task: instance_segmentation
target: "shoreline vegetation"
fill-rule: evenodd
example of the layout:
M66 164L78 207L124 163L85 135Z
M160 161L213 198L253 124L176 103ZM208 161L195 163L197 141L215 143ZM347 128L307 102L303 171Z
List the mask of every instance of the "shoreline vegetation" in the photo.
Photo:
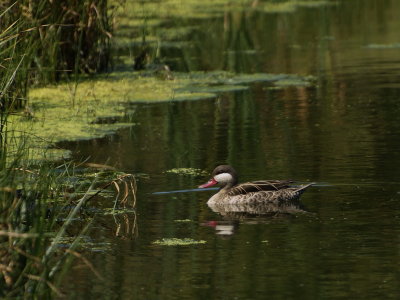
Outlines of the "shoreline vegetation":
M65 296L59 288L63 277L70 267L73 259L77 259L93 270L95 276L100 276L89 262L78 252L82 247L82 237L89 231L95 215L84 211L90 201L99 200L106 189L114 187L116 196L111 204L116 209L121 206L135 207L136 182L133 175L120 173L105 166L84 163L62 162L61 155L56 155L56 162L49 163L46 159L53 154L47 149L51 141L41 138L33 129L33 124L46 121L36 119L28 100L28 93L35 86L55 84L61 80L69 82L76 87L79 78L85 74L93 74L109 70L111 63L110 39L112 32L112 20L107 0L68 1L23 0L19 1L0 1L0 180L0 298L46 299ZM42 148L32 149L33 140L41 140ZM73 102L67 103L71 110L76 109L79 104Z

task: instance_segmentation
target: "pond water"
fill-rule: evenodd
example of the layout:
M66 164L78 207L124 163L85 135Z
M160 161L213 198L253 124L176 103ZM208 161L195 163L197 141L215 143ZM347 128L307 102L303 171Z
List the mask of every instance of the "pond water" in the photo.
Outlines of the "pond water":
M89 238L94 242L108 245L107 250L84 253L105 280L101 280L78 259L62 290L73 299L260 299L400 299L400 37L400 2L395 0L348 0L321 7L300 7L291 13L271 13L247 10L227 10L223 15L209 18L169 20L169 27L194 26L189 36L185 36L181 47L162 48L162 54L174 70L225 70L249 73L257 72L313 75L317 78L315 86L272 89L266 82L251 84L247 90L220 94L217 99L129 105L126 120L136 124L103 139L64 144L79 161L90 156L90 162L110 164L126 172L138 174L137 213L96 217ZM156 193L192 189L208 179L207 175L187 175L168 173L172 168L194 168L211 172L215 166L224 163L232 164L240 174L240 181L263 179L293 179L303 182L312 181L318 183L303 194L301 201L307 213L262 215L222 215L208 208L206 201L215 191L189 191L178 193ZM161 246L153 243L164 238L188 238L206 243L186 246Z

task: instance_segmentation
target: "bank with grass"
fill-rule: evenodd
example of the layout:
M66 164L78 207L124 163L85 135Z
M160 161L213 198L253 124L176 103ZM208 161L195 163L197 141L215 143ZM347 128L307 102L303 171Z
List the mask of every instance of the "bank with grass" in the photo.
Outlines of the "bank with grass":
M64 80L76 82L80 74L91 74L106 70L110 64L110 13L107 7L107 1L97 0L76 2L39 0L41 1L2 1L0 5L0 171L0 297L11 298L48 299L55 296L60 297L64 294L58 287L74 258L82 259L77 250L80 244L79 237L87 231L92 217L81 218L79 224L73 224L75 233L66 247L60 247L61 242L68 235L67 231L80 213L80 209L90 198L94 191L99 189L95 179L89 184L85 181L77 179L74 164L60 160L63 155L58 155L55 163L48 163L50 143L42 141L40 152L33 149L31 140L41 140L33 130L34 125L37 121L29 104L28 93L35 86L54 83ZM91 169L92 174L98 171Z

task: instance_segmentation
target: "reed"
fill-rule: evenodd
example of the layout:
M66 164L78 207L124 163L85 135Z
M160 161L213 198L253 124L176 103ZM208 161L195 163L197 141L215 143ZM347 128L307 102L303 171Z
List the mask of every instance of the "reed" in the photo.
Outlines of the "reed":
M110 49L111 23L107 13L107 0L63 1L40 0L0 1L0 298L21 298L44 299L64 295L58 288L63 276L69 268L73 258L78 258L90 265L76 250L79 245L80 237L89 227L92 218L83 218L78 228L74 228L75 235L69 237L73 239L66 248L59 247L62 238L68 236L67 231L87 201L93 198L93 191L96 187L95 181L91 185L77 184L71 188L75 194L84 194L74 200L68 197L71 187L65 184L74 174L72 166L63 165L58 169L63 171L54 172L54 166L44 163L37 165L29 161L29 151L25 144L28 135L14 138L12 125L8 121L10 114L24 106L27 92L30 86L55 82L65 76L77 81L79 73L96 73L107 69L110 64ZM118 193L125 188L130 188L134 196L134 178L127 176L114 178L95 192L99 193L109 186L114 186ZM122 204L126 203L128 192L123 192L120 199ZM29 110L22 113L29 115Z
M107 0L94 0L74 1L64 0L56 1L40 0L36 1L26 0L15 1L0 1L0 42L1 46L0 55L0 74L2 78L10 70L10 66L15 66L21 61L20 71L16 74L16 79L9 88L18 99L23 99L27 93L27 88L33 84L43 84L52 83L64 77L76 79L79 73L95 73L107 70L111 63L110 42L112 26L107 7Z
M65 260L60 250L46 256L46 250L53 239L59 225L57 221L63 204L57 204L57 200L62 196L63 189L59 182L67 174L61 173L56 175L45 165L37 167L27 165L22 167L20 163L20 158L26 155L22 144L15 160L8 162L8 167L0 170L0 268L1 272L0 279L0 297L17 297L24 296L30 298L49 298L53 292L60 297L61 293L53 283L57 280L58 272L51 272L55 265L60 263L60 259Z
M99 175L95 178L103 178L99 181L93 180L90 184L86 181L79 181L72 164L65 163L58 166L46 164L36 165L28 163L22 164L26 149L23 144L19 146L14 160L8 162L7 167L0 170L0 298L24 297L36 299L43 299L62 296L63 292L59 290L63 277L68 271L74 258L79 259L94 271L95 275L101 277L83 255L79 253L77 248L81 246L81 237L88 229L95 216L85 212L85 206L110 187L115 189L116 193L114 204L110 203L115 208L119 206L126 206L135 207L136 198L136 182L134 177L129 174L112 173L104 178ZM16 142L22 142L19 138Z

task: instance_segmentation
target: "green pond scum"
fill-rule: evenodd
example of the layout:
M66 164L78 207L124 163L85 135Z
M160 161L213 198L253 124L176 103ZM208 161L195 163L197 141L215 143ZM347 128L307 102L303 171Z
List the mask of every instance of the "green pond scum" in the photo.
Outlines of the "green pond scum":
M154 241L153 243L154 245L169 246L188 246L193 245L204 244L207 242L203 240L196 240L189 238L182 238L184 239L176 238L162 238L164 239Z
M191 176L204 176L209 174L205 171L200 169L192 168L175 168L165 171L166 173L173 174Z
M365 47L367 48L372 49L399 49L400 47L400 43L394 43L390 44L369 44Z
M57 247L62 248L69 248L72 244L77 242L77 238L78 239L79 245L77 250L81 251L100 252L110 251L112 249L111 244L110 242L106 242L94 241L90 237L85 235L86 236L79 236L78 238L74 237L65 236L60 239L56 240Z
M103 215L118 215L130 213L136 213L136 210L131 208L104 208L101 213Z
M194 222L192 220L188 219L176 219L178 220L174 220L174 222L179 223L187 223Z
M77 85L66 82L55 85L31 89L28 93L30 113L29 118L23 113L11 116L9 120L13 126L15 138L25 136L32 160L38 160L42 159L53 160L70 157L70 152L54 147L57 142L69 140L80 140L104 137L106 135L114 133L119 128L136 125L133 123L122 123L118 122L110 123L98 121L110 118L116 118L123 117L126 113L126 105L130 103L147 103L156 102L202 100L216 98L221 92L232 92L245 89L253 82L263 82L268 86L308 86L313 85L315 80L313 76L307 76L283 74L236 74L223 71L180 73L173 73L173 79L169 80L147 72L135 72L117 72L100 75L95 78L82 79Z
M275 1L233 0L207 0L199 2L198 0L188 0L184 1L178 0L166 0L161 3L156 1L126 1L126 5L120 8L117 14L120 24L126 26L130 26L141 25L138 20L146 20L146 25L148 26L160 24L159 20L166 18L172 19L177 18L209 18L213 16L222 16L227 10L234 11L241 11L245 10L260 11L270 13L291 13L298 9L303 7L312 8L316 8L336 4L336 1L326 0L297 0ZM133 13L136 18L131 18Z

